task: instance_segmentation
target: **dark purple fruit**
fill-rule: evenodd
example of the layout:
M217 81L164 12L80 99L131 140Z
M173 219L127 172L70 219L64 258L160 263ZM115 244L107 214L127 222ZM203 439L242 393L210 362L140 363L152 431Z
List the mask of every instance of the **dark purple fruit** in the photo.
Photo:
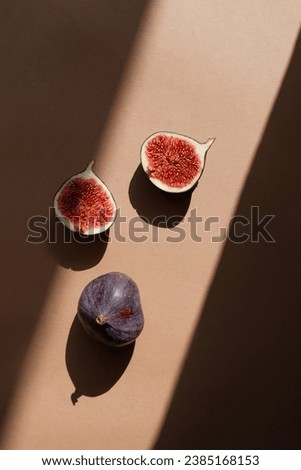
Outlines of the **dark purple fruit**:
M138 288L136 284L130 277L125 274L117 272L112 272L98 277L90 282L84 289L80 297L78 307L78 316L84 329L95 339L110 346L123 346L132 342L138 337L142 330L144 325L144 318L141 306L140 296Z

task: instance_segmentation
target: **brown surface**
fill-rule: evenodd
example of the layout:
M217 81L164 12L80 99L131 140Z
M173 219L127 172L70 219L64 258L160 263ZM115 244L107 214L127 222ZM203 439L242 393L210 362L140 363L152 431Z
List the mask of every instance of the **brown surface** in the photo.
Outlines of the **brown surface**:
M290 235L295 224L300 143L296 125L300 104L300 57L297 53L291 58L298 32L300 12L299 2L288 2L169 0L116 2L92 1L39 2L31 0L24 5L11 0L2 2L1 57L4 65L0 80L2 166L3 170L2 201L10 200L10 206L3 204L1 326L1 447L8 449L108 449L232 447L285 447L300 440L300 417L293 413L300 398L300 354L297 347L300 324L296 314L295 249ZM82 169L93 155L97 156L96 169L111 189L127 222L120 225L127 242L119 242L113 229L109 245L66 247L60 239L58 244L27 244L27 220L35 214L46 214L54 192L64 179ZM146 320L145 329L135 345L121 354L89 341L74 320L79 294L89 279L112 270L124 271L139 283ZM146 183L138 168L140 146L145 137L160 129L182 132L202 141L216 136L201 182L190 197L177 203L165 199ZM188 236L180 243L167 243L170 228L158 228L159 242L152 242L150 234L143 244L129 239L129 220L138 214L147 218L162 214L184 216L183 227L189 232L187 217L194 207L201 217L220 216L220 226L226 226L233 213L249 214L250 205L259 205L263 213L277 214L272 229L278 243L234 245L209 242L218 231L205 233L203 224L198 230L204 241L198 244ZM74 407L70 398L76 385L80 396ZM291 59L278 99L277 94Z

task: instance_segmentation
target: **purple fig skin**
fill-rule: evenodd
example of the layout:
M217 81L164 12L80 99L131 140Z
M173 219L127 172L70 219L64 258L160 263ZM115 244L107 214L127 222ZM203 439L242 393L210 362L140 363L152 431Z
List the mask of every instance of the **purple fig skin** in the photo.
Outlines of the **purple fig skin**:
M144 318L141 306L140 295L137 285L130 277L125 274L117 272L113 272L102 275L91 281L83 290L79 300L78 309L77 313L80 321L87 333L97 340L105 344L112 346L124 346L132 342L139 336L144 326Z

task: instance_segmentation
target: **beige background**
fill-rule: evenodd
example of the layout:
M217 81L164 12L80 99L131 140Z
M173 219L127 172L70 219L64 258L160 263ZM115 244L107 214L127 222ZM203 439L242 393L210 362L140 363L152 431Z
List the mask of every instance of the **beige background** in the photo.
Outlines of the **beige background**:
M300 1L218 0L104 0L27 1L6 0L1 2L1 102L2 206L1 380L1 449L119 449L184 448L295 448L301 437L298 410L300 395L300 322L295 298L298 287L295 274L297 267L292 234L295 229L300 145L296 119L300 116L300 45L295 49L301 13ZM29 244L27 222L33 215L47 215L55 191L67 177L82 170L94 155L96 172L111 188L123 217L187 214L181 225L188 235L180 244L166 241L173 231L160 227L158 243L152 241L150 225L147 242L139 243L130 240L128 222L120 226L126 242L117 241L113 228L108 246L64 246L58 229L58 243ZM80 291L92 278L110 271L122 271L134 278L139 286L147 323L133 350L109 351L86 337L74 321ZM140 145L147 136L160 129L183 133L201 141L216 136L200 183L189 199L172 202L149 186L138 170ZM260 206L261 215L277 214L270 226L276 244L211 243L211 236L219 234L219 227L227 227L233 214L249 215L252 204ZM195 243L190 237L187 217L194 208L201 217L218 216L220 220L209 234L201 223L197 229L204 241ZM76 384L80 396L74 406L70 398Z

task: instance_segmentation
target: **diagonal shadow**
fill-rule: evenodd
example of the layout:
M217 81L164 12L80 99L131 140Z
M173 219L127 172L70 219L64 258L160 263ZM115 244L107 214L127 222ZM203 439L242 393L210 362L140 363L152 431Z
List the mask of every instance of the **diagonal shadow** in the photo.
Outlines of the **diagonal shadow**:
M55 192L65 179L83 168L97 149L103 131L137 33L148 4L148 0L130 0L123 2L116 0L51 0L22 2L15 0L2 0L0 6L0 59L1 65L0 88L0 133L2 168L1 197L1 214L2 218L1 235L1 284L2 290L0 304L0 438L10 400L13 396L19 373L51 284L58 260L48 248L47 243L37 244L25 243L28 234L27 221L34 215L47 215ZM94 263L100 259L97 252Z
M235 214L250 218L250 206L259 206L261 215L276 214L268 229L277 242L268 244L264 242L237 244L227 241L224 251L193 338L188 355L161 431L154 445L154 449L299 449L301 440L301 351L300 344L301 332L299 264L297 254L299 250L300 217L297 207L300 200L301 148L300 130L301 116L301 45L299 36L292 58L269 120Z

